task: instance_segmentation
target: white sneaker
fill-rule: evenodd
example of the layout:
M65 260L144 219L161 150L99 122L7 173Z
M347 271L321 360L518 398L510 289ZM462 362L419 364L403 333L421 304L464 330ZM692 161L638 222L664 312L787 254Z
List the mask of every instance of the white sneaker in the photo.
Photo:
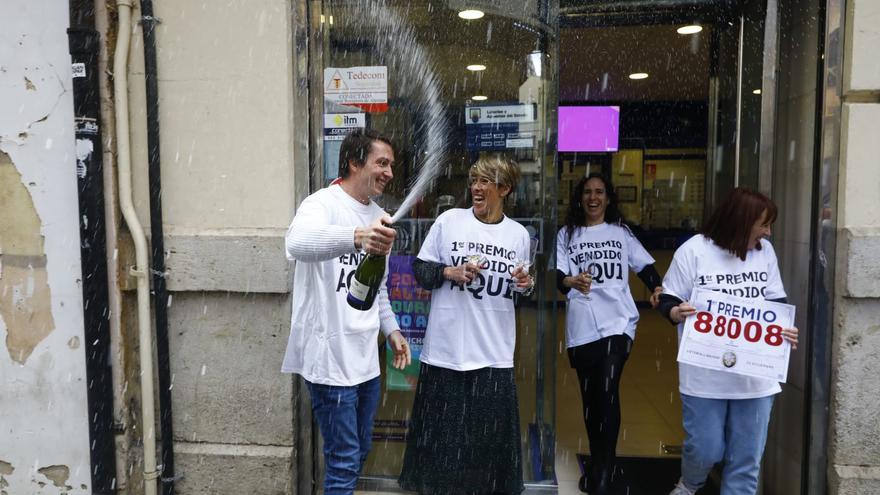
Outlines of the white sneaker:
M686 487L682 480L680 479L669 495L695 495L695 491L692 490Z

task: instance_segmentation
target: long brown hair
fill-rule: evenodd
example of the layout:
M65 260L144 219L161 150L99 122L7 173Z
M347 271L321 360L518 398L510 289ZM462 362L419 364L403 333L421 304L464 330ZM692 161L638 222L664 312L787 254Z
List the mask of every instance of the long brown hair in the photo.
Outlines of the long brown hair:
M574 230L578 227L586 225L586 215L581 204L583 192L586 184L590 179L596 178L602 181L609 203L605 211L604 220L607 223L611 223L621 225L625 225L625 220L618 207L618 199L613 185L611 181L607 176L597 173L592 173L587 176L580 179L572 190L569 208L565 220L566 231L570 243Z
M706 221L701 232L704 236L709 238L718 246L729 251L745 262L748 250L752 227L761 217L762 213L766 211L765 221L770 225L776 220L778 212L776 204L769 198L763 194L743 187L733 189ZM761 250L760 242L755 249Z

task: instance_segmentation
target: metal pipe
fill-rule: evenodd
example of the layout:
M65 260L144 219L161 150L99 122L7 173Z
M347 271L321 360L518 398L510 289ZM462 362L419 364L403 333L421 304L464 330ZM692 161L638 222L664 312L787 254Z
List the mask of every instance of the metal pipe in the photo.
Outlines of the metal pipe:
M104 166L102 170L104 189L104 211L106 235L106 255L108 298L108 314L110 347L109 364L112 371L114 431L116 455L116 467L115 490L125 493L128 487L129 472L127 467L131 441L128 432L125 369L125 356L123 352L121 316L121 293L118 274L118 235L120 224L120 214L118 200L116 162L112 144L116 142L114 108L112 97L113 91L110 81L110 58L107 40L111 39L111 25L107 0L94 0L95 14L95 27L101 39L98 52L98 69L100 104L100 124L102 128L102 150Z
M133 238L137 265L130 271L137 281L137 306L139 339L142 427L144 467L144 495L156 495L156 480L158 476L156 469L155 421L154 405L153 354L150 313L149 281L147 277L148 263L148 246L143 228L137 216L133 201L132 184L128 94L128 54L132 30L131 18L132 0L117 0L118 29L113 68L114 78L114 96L116 107L116 122L119 192L120 204L123 216Z
M155 26L159 21L153 14L153 0L141 0L141 21L144 43L144 64L147 114L148 168L149 182L152 274L153 284L157 363L158 370L161 444L161 472L162 494L173 495L175 476L173 445L172 402L169 341L168 336L168 306L169 296L167 291L161 194L160 144Z
M773 182L773 167L775 152L776 118L777 110L777 84L779 41L779 23L778 0L767 0L764 22L763 55L763 68L761 90L761 102L760 147L758 175L758 190L765 194L770 194Z
M741 13L739 19L739 35L737 57L737 76L736 99L736 117L735 140L734 171L733 184L734 188L739 186L740 172L741 145L742 109L743 75L744 31L744 14Z
M79 208L84 328L85 343L83 348L86 364L88 406L92 489L94 493L112 493L115 484L116 464L113 432L114 414L114 399L110 351L107 271L102 148L100 113L98 54L100 37L95 28L95 7L91 0L70 0L69 47L74 70L72 79L75 122L77 187Z
M115 489L124 492L128 486L129 473L126 466L131 445L127 427L127 415L125 367L121 319L121 294L118 272L118 235L120 224L116 168L116 160L113 143L116 143L113 91L110 74L110 48L107 42L111 38L110 34L112 25L109 14L107 0L94 0L95 10L95 26L101 40L98 55L100 109L102 132L102 146L104 166L102 172L104 187L104 210L106 237L106 258L108 289L108 314L110 347L109 362L112 372L114 404L113 408L116 457L116 468Z

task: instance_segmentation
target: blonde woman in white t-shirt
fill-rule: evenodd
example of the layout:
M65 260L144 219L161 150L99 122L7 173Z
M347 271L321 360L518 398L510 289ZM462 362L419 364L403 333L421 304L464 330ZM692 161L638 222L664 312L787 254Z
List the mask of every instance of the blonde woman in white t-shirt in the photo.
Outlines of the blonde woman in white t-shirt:
M469 175L472 208L454 208L443 212L432 225L413 265L415 277L423 288L433 291L423 350L420 355L421 369L414 399L400 481L403 488L425 494L518 494L524 490L517 398L513 365L516 330L514 302L522 294L531 291L534 281L516 261L529 259L530 239L525 227L504 215L504 200L516 186L520 171L515 163L500 156L480 158L471 168Z
M679 363L680 390L682 405L682 420L686 435L682 454L681 479L669 495L692 495L703 486L714 464L723 463L721 490L722 495L751 495L756 493L761 460L767 436L767 430L774 396L782 390L776 381L731 374ZM700 234L693 237L680 246L663 281L663 293L660 297L659 311L672 322L678 324L679 338L682 332L682 322L697 310L688 302L694 288L720 291L742 297L781 302L785 302L786 297L773 247L766 239L777 216L777 206L763 194L743 188L736 188L729 194L707 221ZM798 328L785 328L781 334L795 349L798 339Z
M628 272L634 271L652 293L651 302L655 306L661 287L660 277L653 265L654 260L632 233L620 214L614 189L609 179L599 174L590 174L575 185L564 227L559 230L556 244L557 286L567 297L566 324L566 345L571 367L576 370L581 394L583 415L589 441L591 461L579 483L579 488L594 495L613 494L617 439L620 427L619 382L635 336L639 313L629 289Z

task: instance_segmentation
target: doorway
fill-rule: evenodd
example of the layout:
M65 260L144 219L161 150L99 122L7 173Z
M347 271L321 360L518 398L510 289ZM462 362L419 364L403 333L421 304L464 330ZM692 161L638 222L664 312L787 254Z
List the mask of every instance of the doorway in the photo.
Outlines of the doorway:
M589 455L574 372L568 368L563 337L565 311L552 274L555 234L568 206L572 183L589 172L601 172L612 178L621 196L621 207L663 275L677 246L695 233L718 199L738 184L766 191L773 148L766 136L773 126L773 85L767 83L775 67L774 33L763 28L775 2L718 0L584 2L571 0L552 2L309 0L310 74L311 94L311 188L321 188L335 178L335 153L346 128L371 127L389 135L398 146L398 170L379 203L391 213L399 207L423 161L427 125L432 119L411 92L412 83L374 40L390 24L412 35L410 40L421 47L439 82L442 116L451 123L451 140L437 181L399 223L394 254L398 280L407 280L407 261L416 255L435 217L449 207L469 207L466 183L468 166L483 153L505 153L519 161L523 177L506 214L522 223L540 241L535 263L539 288L531 302L518 309L515 366L520 409L524 476L528 492L578 493L577 481ZM682 439L674 328L648 307L646 289L631 275L630 285L641 312L638 336L622 379L622 423L618 452L626 471L622 478L629 493L667 493L676 477ZM396 491L418 363L401 373L392 372L382 353L382 395L375 425L373 449L364 469L361 488L372 491ZM559 113L567 108L615 108L619 116L612 148L557 152ZM385 101L345 101L330 96L325 85L334 82L334 69L361 68L369 74L386 74ZM400 287L393 305L415 351L419 349L431 297L413 287ZM517 113L520 117L485 127L474 118L490 110ZM314 446L315 478L320 479L320 444ZM375 6L389 9L377 18Z
M704 219L732 187L743 186L768 192L772 158L776 26L765 30L766 18L775 16L774 2L744 1L599 2L561 1L560 17L559 114L593 115L605 108L620 112L617 129L605 130L595 118L583 133L602 133L604 140L561 147L558 154L559 218L563 218L571 200L566 192L583 176L596 171L610 177L616 189L622 214L653 258L661 277L666 271L676 248L699 231ZM641 313L637 335L621 379L622 421L618 443L617 491L630 494L667 494L677 480L683 438L676 358L678 347L676 329L651 309L644 284L631 274L630 287ZM575 374L565 359L557 359L557 473L559 493L578 493L577 483L590 461ZM566 124L560 117L559 138L563 144ZM718 492L711 479L701 493Z

